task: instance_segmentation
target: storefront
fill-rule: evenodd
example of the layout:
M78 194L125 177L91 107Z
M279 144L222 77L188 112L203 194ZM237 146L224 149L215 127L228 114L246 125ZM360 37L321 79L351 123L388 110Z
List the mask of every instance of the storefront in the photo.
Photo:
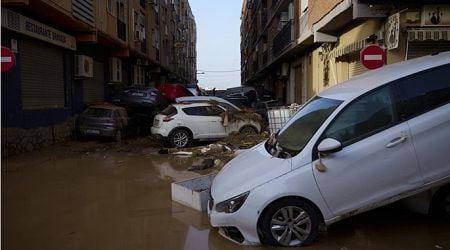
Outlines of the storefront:
M73 115L74 85L73 69L74 65L74 52L76 48L76 42L74 37L35 20L9 10L2 7L2 35L1 39L2 47L8 48L15 56L15 64L9 71L1 73L2 145L2 156L12 155L42 147L66 140L71 137L74 125Z
M16 55L16 65L11 71L2 73L2 127L19 127L23 128L44 127L63 122L71 115L73 76L73 55L76 48L75 38L54 28L4 8L2 8L2 46L9 48Z

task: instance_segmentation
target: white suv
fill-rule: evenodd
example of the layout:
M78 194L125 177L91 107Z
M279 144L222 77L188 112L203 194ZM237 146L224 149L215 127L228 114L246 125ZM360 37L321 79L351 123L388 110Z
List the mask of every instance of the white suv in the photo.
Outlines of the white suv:
M212 140L226 137L233 132L250 133L260 133L261 127L259 123L250 119L245 121L230 121L228 124L225 120L225 125L222 117L226 109L219 105L215 105L208 103L184 103L182 104L173 104L169 106L159 114L155 116L153 125L151 129L152 134L168 140L172 147L186 147L194 140Z

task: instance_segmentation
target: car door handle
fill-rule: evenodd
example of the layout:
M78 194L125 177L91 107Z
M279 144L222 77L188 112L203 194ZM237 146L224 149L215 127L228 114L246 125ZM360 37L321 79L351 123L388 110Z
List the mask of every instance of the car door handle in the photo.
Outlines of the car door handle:
M395 146L404 142L408 139L407 138L406 136L400 136L402 137L398 137L392 140L387 144L386 145L387 148L390 148L395 147Z

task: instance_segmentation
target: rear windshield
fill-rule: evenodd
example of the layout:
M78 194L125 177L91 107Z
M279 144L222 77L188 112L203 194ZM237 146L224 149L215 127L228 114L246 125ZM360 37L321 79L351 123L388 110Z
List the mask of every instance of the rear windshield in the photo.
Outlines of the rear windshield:
M171 105L169 106L160 113L160 114L168 116L172 116L177 114L177 109Z
M134 89L129 89L124 91L124 94L131 96L145 97L147 95L146 90Z
M112 110L103 108L89 108L85 110L83 114L86 116L97 117L111 117L112 115Z

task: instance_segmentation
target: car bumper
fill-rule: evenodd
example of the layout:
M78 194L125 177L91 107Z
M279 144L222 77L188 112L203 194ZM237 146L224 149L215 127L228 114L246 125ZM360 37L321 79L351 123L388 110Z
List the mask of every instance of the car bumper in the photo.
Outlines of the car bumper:
M168 137L168 136L170 132L170 130L169 132L166 128L160 127L156 127L152 126L151 129L151 133L157 137L161 137L164 138Z
M215 211L215 206L211 209L208 203L208 214L212 226L218 228L219 234L228 239L236 243L243 245L260 245L260 242L257 230L257 221L258 217L257 212L259 210L253 210L251 206L245 206L245 204L237 211L234 213L229 213L219 212ZM209 203L212 201L211 200L207 202Z

